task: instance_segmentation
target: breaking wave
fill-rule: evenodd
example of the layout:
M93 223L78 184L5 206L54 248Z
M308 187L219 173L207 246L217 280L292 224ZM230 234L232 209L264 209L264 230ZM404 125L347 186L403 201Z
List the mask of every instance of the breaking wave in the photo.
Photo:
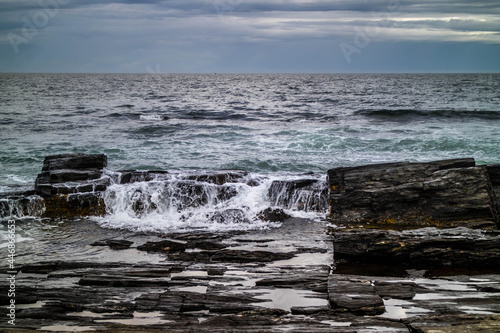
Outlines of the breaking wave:
M134 172L130 174L122 173L117 176L114 184L108 187L103 196L107 211L106 217L94 218L103 227L131 229L137 231L173 232L178 231L195 230L212 231L255 230L276 227L281 223L266 220L259 217L263 211L269 208L284 210L287 214L312 218L323 217L326 209L322 201L317 199L320 193L325 193L326 184L323 180L315 179L301 180L299 176L284 179L251 174L241 171L228 171L211 173L174 173Z

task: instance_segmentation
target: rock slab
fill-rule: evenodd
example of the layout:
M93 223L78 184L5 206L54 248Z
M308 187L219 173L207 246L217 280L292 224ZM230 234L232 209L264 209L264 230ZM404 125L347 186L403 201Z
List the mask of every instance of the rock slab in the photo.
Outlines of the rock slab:
M449 226L466 225L480 221L489 221L498 225L498 204L490 177L498 169L484 166L476 166L474 159L456 159L422 163L409 163L405 162L330 169L328 175L330 206L330 219L337 224L364 224L368 223L383 224L392 224L408 226Z

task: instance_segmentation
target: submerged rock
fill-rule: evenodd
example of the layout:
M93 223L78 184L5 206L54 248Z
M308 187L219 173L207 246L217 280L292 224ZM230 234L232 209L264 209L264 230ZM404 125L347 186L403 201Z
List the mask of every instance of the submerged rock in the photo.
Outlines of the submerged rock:
M267 208L258 214L257 217L262 220L276 222L282 222L287 219L291 217L291 216L287 214L281 209L277 209Z
M108 246L112 249L115 250L119 250L128 249L133 243L132 241L126 240L113 239L109 239L107 240L99 241L92 244L90 245L93 246Z

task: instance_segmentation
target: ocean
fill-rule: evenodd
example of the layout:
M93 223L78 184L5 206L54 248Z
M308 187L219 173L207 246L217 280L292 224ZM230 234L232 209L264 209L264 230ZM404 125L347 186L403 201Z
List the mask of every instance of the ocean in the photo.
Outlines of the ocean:
M145 170L165 170L177 175L206 170L243 169L257 186L240 183L232 184L238 195L226 203L215 202L187 214L176 207L166 205L145 216L138 216L130 209L137 187L154 197L164 193L158 183L110 186L107 191L108 215L95 221L105 227L140 230L167 231L190 228L205 228L210 230L259 228L272 226L252 218L262 209L273 205L267 196L273 180L307 177L324 180L327 170L335 167L399 161L416 162L473 156L478 164L500 164L500 74L8 74L0 74L0 164L0 193L31 189L45 156L64 153L105 153L108 157L108 169L112 171L132 169ZM228 222L206 218L217 211L243 208L244 216ZM324 214L320 212L305 212L290 204L286 209L292 214Z

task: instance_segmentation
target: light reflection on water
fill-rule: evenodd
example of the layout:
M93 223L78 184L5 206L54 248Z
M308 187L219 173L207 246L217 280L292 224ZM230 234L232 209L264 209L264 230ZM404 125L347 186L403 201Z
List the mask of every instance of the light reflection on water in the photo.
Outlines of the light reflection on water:
M139 251L134 248L137 244L133 244L130 249L115 251L106 246L91 246L95 242L110 238L119 239L143 239L154 240L155 235L137 234L123 230L114 230L102 228L94 222L84 219L67 220L29 219L16 219L16 250L15 263L17 267L21 265L51 261L69 261L122 262L134 263L145 262L152 264L162 262L166 259L162 256ZM0 238L5 240L8 235L6 224L2 222L0 232ZM8 253L7 247L3 245L0 249L0 256L6 257Z

